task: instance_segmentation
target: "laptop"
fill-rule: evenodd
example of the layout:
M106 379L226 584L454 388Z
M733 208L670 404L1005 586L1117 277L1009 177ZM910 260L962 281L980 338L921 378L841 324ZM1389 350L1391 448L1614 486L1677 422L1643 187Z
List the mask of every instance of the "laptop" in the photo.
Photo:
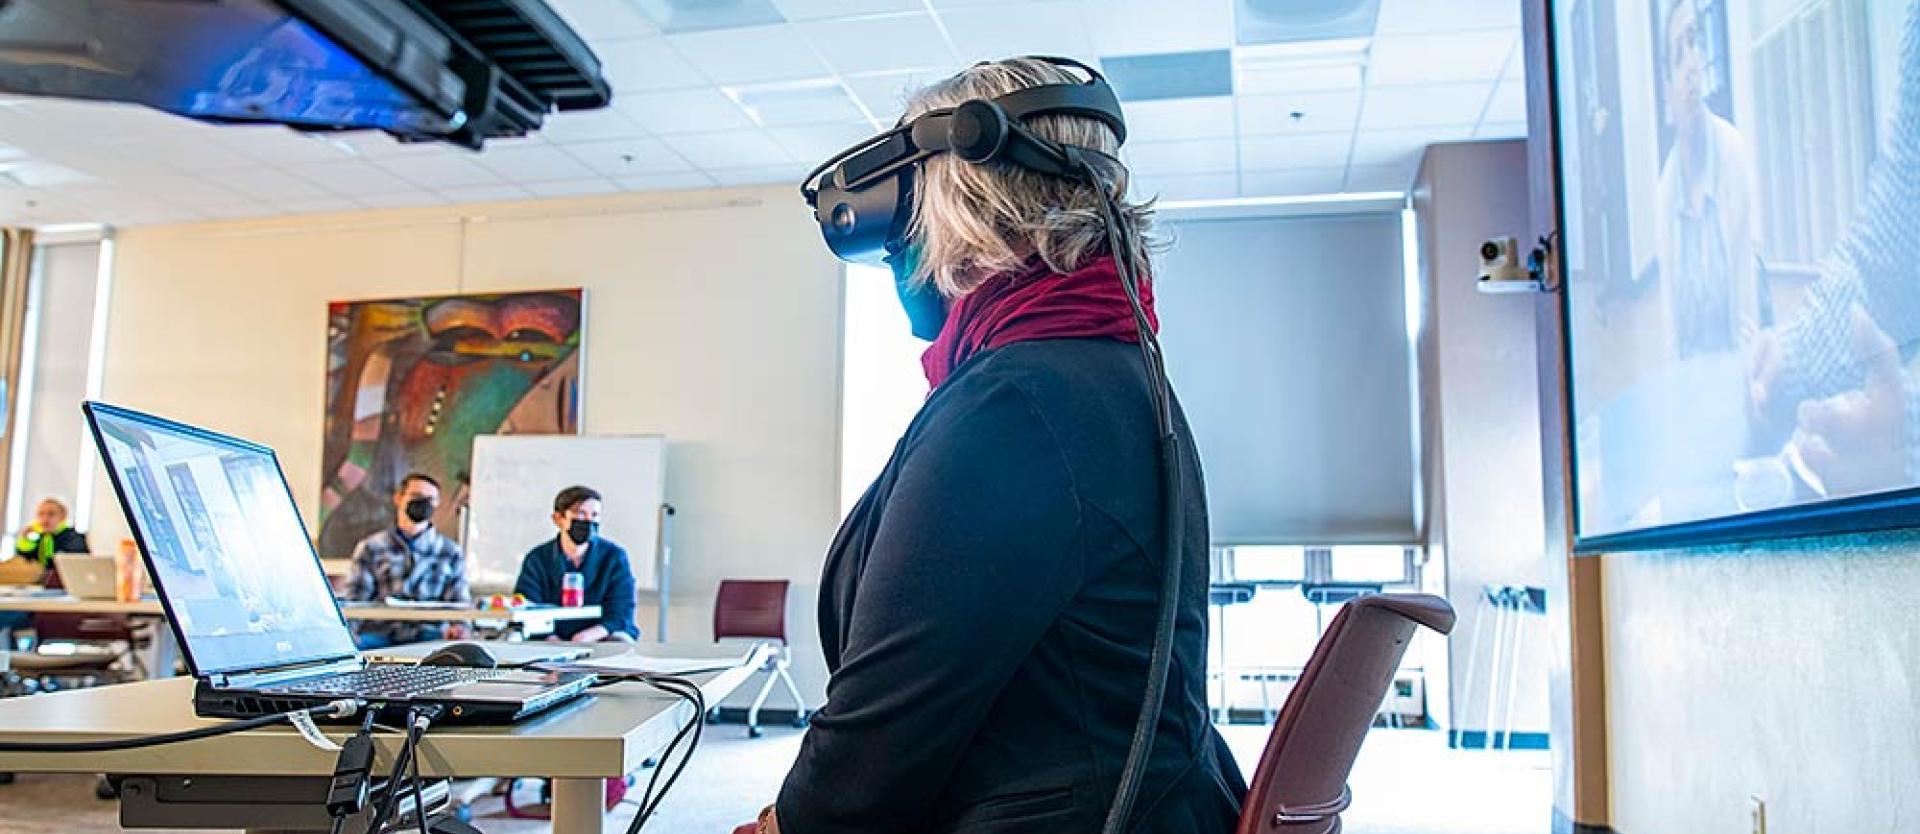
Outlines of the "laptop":
M80 554L54 554L54 562L59 574L62 586L71 596L85 600L116 600L117 569L115 557L109 556L99 556Z
M439 723L510 723L582 696L596 679L589 673L432 666L371 666L361 657L296 507L274 451L262 445L103 403L87 402L82 408L174 634L195 678L195 713L207 717L244 718L293 710L350 697L384 705L389 716L416 704L444 707Z

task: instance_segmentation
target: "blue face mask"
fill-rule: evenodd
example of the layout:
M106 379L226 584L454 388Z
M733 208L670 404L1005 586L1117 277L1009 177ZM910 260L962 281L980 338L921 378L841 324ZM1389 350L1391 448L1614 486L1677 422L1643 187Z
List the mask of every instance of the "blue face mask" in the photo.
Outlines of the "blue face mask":
M912 334L919 339L932 341L937 338L945 323L947 316L946 300L931 282L915 287L910 280L920 260L921 247L913 243L888 256L886 260L893 273L897 296L908 318Z

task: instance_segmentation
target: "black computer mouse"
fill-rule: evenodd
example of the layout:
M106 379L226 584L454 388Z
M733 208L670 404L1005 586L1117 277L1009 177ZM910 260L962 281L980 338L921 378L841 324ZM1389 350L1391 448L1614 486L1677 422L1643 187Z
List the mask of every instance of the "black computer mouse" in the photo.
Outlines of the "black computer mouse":
M420 661L420 665L435 666L454 666L484 668L495 668L498 664L497 658L487 647L475 642L452 642L432 652Z

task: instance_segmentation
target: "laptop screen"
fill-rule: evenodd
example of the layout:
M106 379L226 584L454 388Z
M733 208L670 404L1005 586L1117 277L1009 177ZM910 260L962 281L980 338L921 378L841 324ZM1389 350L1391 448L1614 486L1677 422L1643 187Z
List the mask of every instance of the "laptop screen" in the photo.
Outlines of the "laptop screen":
M87 409L109 473L195 675L238 672L352 655L356 651L273 452L264 447L118 408L89 403Z

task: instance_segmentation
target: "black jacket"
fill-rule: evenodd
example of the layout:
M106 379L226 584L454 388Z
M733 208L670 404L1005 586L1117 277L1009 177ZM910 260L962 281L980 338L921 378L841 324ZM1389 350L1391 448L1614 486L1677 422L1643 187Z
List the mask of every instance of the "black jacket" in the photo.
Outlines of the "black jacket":
M778 815L785 834L860 832L1098 832L1125 760L1146 678L1163 557L1156 432L1138 347L1108 339L1021 342L975 356L931 397L896 448L886 468L845 521L829 554L820 595L820 631L831 676L827 698L778 797ZM1181 420L1184 569L1172 666L1156 741L1133 815L1138 834L1218 834L1232 829L1245 790L1243 778L1209 722L1205 696L1208 561L1206 512L1199 460Z

